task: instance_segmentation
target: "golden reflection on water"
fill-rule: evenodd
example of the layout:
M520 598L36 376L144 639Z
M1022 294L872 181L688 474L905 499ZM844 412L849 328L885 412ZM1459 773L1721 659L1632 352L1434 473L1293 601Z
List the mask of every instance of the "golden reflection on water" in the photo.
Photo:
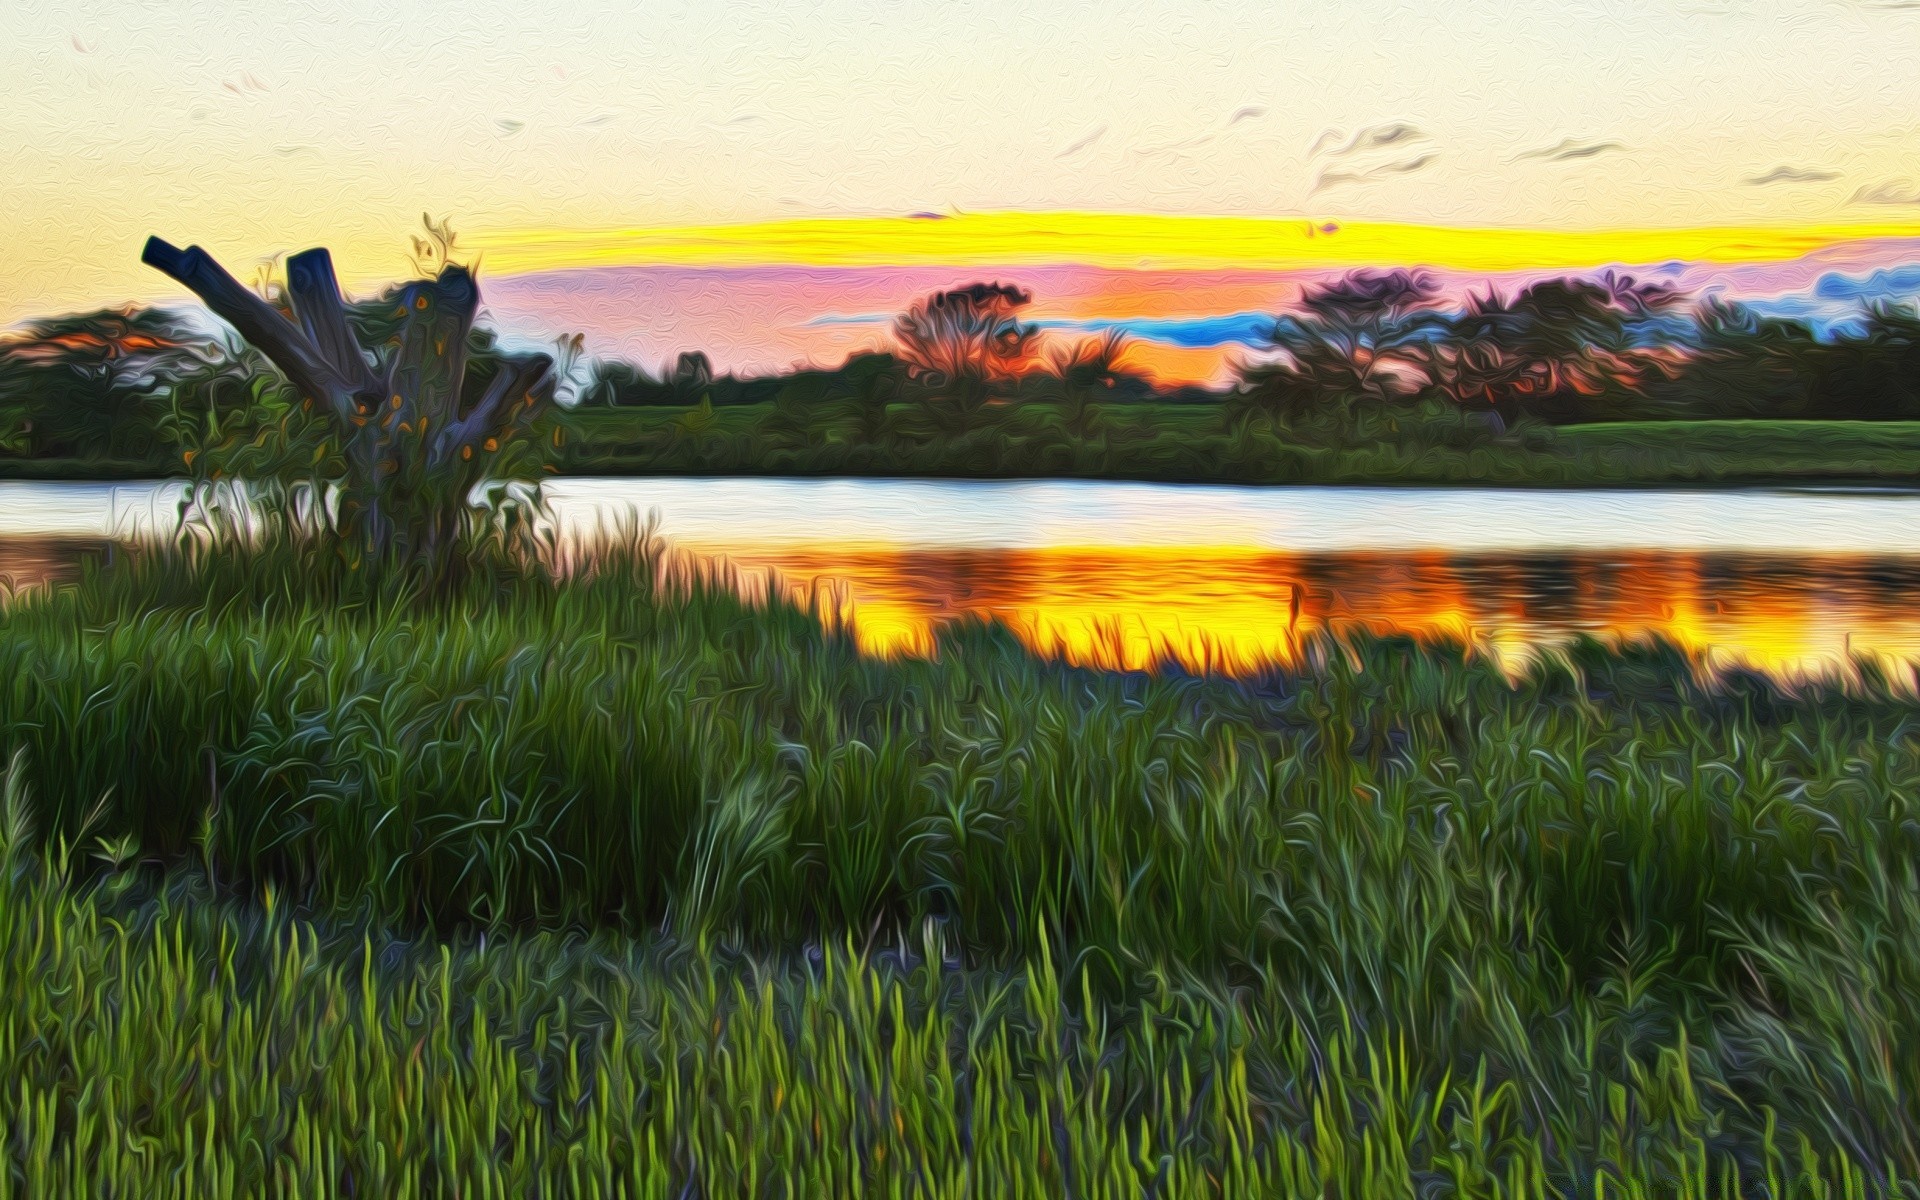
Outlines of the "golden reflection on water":
M1897 680L1910 681L1920 646L1920 557L1646 552L1504 555L1397 552L1287 553L1261 548L1168 548L928 549L872 544L744 545L679 542L674 556L725 566L748 592L762 595L770 579L848 624L862 649L883 656L931 654L940 628L966 617L1000 621L1033 650L1083 665L1136 670L1173 662L1197 670L1243 673L1292 660L1315 633L1372 632L1469 643L1511 668L1578 634L1623 641L1662 636L1712 666L1747 665L1785 677L1827 673L1856 659L1878 660ZM90 542L0 537L0 595L72 577Z
M1824 673L1858 658L1878 659L1903 678L1920 653L1920 560L1905 557L1736 555L1659 552L1553 555L1458 556L1441 553L1289 553L1229 547L1182 549L1093 547L969 550L834 545L762 547L702 545L682 549L723 559L750 589L763 589L770 575L795 592L818 588L830 610L849 621L859 646L882 655L931 653L938 628L964 616L998 620L1034 649L1084 665L1143 670L1172 660L1192 669L1243 673L1297 656L1302 639L1318 632L1398 633L1470 643L1511 667L1578 634L1629 641L1660 635L1712 666L1747 665L1785 676Z

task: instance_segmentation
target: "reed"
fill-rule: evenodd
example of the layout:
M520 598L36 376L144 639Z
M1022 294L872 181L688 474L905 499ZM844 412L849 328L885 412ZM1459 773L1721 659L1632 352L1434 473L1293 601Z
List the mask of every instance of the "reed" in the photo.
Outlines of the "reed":
M872 660L773 589L743 600L726 580L670 571L643 545L581 565L490 559L442 596L407 596L276 544L252 550L154 551L0 612L0 747L9 747L0 1100L14 1187L148 1194L277 1186L289 1191L694 1194L1889 1194L1920 1175L1920 896L1920 702L1870 665L1845 682L1703 676L1671 647L1576 645L1513 676L1465 649L1385 639L1309 642L1297 667L1240 679L1082 670L1034 656L996 626L952 629L928 659Z

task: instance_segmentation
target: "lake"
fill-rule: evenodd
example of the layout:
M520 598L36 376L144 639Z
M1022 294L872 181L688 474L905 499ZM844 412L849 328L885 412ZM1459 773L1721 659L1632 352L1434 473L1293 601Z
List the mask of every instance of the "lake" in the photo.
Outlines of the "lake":
M861 645L877 653L926 653L939 626L963 615L999 619L1035 648L1087 663L1138 668L1170 657L1194 666L1235 671L1291 656L1303 635L1323 628L1466 639L1509 661L1583 633L1612 639L1663 636L1717 664L1743 663L1787 675L1826 669L1857 655L1905 665L1920 656L1920 494L1896 492L1243 488L1084 482L977 482L755 479L562 479L548 484L557 529L572 539L651 515L675 550L732 566L745 586L762 587L769 576L817 593L849 618ZM168 528L179 496L178 484L0 483L0 581L29 586L70 572L77 547L106 538L140 538Z

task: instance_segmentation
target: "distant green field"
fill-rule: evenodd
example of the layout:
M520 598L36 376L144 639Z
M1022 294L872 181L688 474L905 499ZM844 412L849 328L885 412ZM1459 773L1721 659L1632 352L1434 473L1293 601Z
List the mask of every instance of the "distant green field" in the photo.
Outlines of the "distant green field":
M1868 440L1920 445L1920 421L1854 421L1731 419L1702 419L1696 420L1639 421L1574 424L1557 427L1560 433L1573 434L1653 432L1663 434L1733 438L1757 435L1801 436L1811 433L1836 436L1856 435Z
M1555 430L1557 438L1590 447L1648 444L1667 450L1703 453L1804 456L1812 450L1824 455L1849 454L1873 455L1920 454L1920 422L1721 420L1647 421L1562 426Z
M1893 422L1712 420L1704 421L1642 422L1569 426L1555 430L1555 442L1597 476L1632 475L1651 481L1668 480L1692 482L1710 479L1731 483L1800 482L1847 482L1910 485L1920 480L1920 422Z
M802 425L785 423L772 404L695 408L596 409L566 413L556 469L574 475L818 475L883 477L1124 479L1192 483L1363 485L1620 486L1914 485L1920 478L1920 422L1702 420L1527 427L1499 434L1454 415L1385 417L1357 430L1298 429L1236 419L1214 404L1137 404L1092 406L1076 414L1046 402L984 412L963 428L939 428L910 406L894 405L881 417L832 412ZM145 461L0 459L0 477L43 479L126 479L177 474L178 461L158 455Z
M1920 422L1679 421L1526 428L1501 434L1450 417L1410 416L1348 434L1239 422L1212 405L1116 405L1098 409L1076 429L1056 406L1038 404L984 415L976 427L948 436L916 431L902 413L891 414L898 426L879 437L864 437L841 422L781 432L771 406L746 406L700 414L686 408L571 413L561 470L573 474L809 474L1002 478L1104 478L1257 484L1389 484L1515 486L1604 486L1909 485L1920 473Z

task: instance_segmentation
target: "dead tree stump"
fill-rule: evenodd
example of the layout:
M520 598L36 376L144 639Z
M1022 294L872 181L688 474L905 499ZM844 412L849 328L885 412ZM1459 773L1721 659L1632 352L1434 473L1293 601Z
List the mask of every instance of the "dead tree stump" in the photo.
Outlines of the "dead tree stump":
M527 432L554 401L553 362L545 354L503 358L490 378L468 387L468 340L479 305L479 288L467 268L448 264L433 278L411 282L388 296L398 330L385 346L363 347L352 330L328 251L320 247L295 255L286 264L293 319L244 286L197 245L182 250L154 236L147 242L141 259L188 288L281 371L290 384L331 419L349 470L341 491L339 530L375 563L396 560L433 566L450 552L468 515L467 499L476 484L488 478L502 448Z

